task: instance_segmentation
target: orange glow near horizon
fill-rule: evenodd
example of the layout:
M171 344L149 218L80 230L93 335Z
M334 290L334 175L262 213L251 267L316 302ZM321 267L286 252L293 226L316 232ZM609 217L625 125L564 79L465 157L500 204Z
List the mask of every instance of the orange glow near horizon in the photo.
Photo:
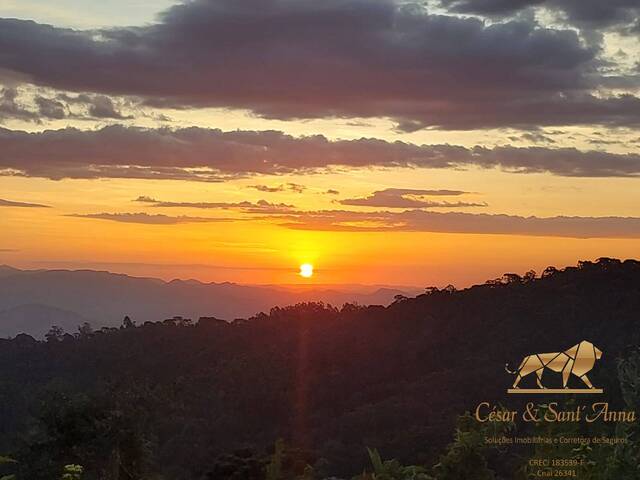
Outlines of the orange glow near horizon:
M242 213L231 209L156 208L132 201L142 194L168 200L237 202L247 200L254 202L266 198L269 202L289 204L300 210L330 211L339 209L373 211L362 208L337 205L336 196L322 193L338 184L341 198L361 197L390 183L397 186L426 185L477 192L473 182L482 183L486 192L473 194L490 205L479 213L521 215L637 216L632 212L640 200L640 193L628 179L610 180L608 190L593 179L560 179L550 176L522 176L491 171L446 172L405 170L331 177L330 181L316 176L241 181L231 184L212 185L193 182L134 180L64 180L56 182L40 179L0 178L1 198L45 204L52 208L1 208L0 263L26 269L94 269L170 280L176 278L247 284L344 284L444 286L450 283L462 287L497 277L506 272L523 273L531 269L540 272L549 265L562 267L601 257L637 258L639 239L571 238L458 233L434 233L414 231L361 232L347 231L298 230L286 225L289 220ZM94 214L103 212L142 213L172 217L223 218L227 221L148 224L75 217L70 214ZM256 183L275 185L290 181L306 185L305 193L261 193L247 187ZM304 278L293 265L311 264L317 267L321 259L323 275ZM555 185L555 190L542 189L547 183ZM569 183L583 187L568 190Z

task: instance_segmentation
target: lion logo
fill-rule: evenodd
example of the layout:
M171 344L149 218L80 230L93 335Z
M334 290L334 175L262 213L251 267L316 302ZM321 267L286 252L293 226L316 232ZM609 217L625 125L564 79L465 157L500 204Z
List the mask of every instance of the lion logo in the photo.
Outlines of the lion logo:
M516 371L509 370L508 363L505 367L507 372L516 376L512 388L513 390L517 390L522 379L531 373L535 373L537 377L536 381L539 389L547 390L542 383L542 378L545 368L555 372L562 372L563 389L568 389L567 385L571 374L581 379L583 383L587 386L589 390L596 390L589 379L587 375L593 368L596 361L602 357L602 351L586 340L581 342L562 352L556 353L546 353L527 355L522 361Z

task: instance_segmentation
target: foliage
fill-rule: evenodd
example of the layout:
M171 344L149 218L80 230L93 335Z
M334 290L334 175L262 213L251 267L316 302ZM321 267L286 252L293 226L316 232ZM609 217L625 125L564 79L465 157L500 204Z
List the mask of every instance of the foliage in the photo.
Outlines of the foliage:
M84 469L81 465L70 464L64 466L64 472L62 476L62 480L81 480Z
M60 341L63 339L64 335L64 329L58 326L54 325L50 329L45 335L45 339L47 342L51 342Z
M615 436L626 439L628 443L617 445L611 457L609 467L607 472L608 478L615 478L621 480L630 480L640 478L640 426L637 422L630 424L619 424ZM620 360L618 364L618 376L620 380L623 398L627 409L640 413L640 348L634 348L627 357Z
M0 456L0 466L5 465L18 463L15 460L9 457L4 456ZM0 476L0 480L15 480L15 477L16 478L14 474L6 474L8 475L4 475Z
M478 423L469 413L458 417L453 444L449 445L445 454L441 456L439 461L434 467L435 480L456 480L460 479L471 480L491 480L495 478L494 471L490 469L487 459L487 452L489 448L484 441L486 436L495 436L506 433L513 428L514 424L509 422L499 423Z
M150 455L149 447L141 425L145 414L120 399L109 396L89 397L82 395L69 396L53 390L41 401L32 429L24 436L16 455L20 462L17 475L18 479L49 480L56 477L63 470L63 480L78 480L84 471L86 480L99 479L137 480L143 478L147 472L147 461Z
M371 449L367 449L373 469L371 474L364 473L353 480L432 480L432 477L427 474L426 468L418 466L403 466L396 459L383 461L379 453L376 449Z

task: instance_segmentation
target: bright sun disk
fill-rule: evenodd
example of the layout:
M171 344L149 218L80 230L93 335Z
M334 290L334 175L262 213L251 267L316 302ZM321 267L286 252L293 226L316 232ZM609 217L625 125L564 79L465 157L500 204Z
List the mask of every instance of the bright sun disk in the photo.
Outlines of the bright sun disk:
M310 278L313 274L313 265L308 263L305 263L300 265L300 273L299 271L300 276L304 277L305 278Z

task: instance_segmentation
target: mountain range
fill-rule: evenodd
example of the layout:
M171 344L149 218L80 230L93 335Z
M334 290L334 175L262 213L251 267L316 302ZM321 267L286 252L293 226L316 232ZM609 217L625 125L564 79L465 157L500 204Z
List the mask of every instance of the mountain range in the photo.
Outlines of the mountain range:
M5 265L0 267L0 337L15 336L21 332L41 338L54 324L69 332L74 332L81 323L88 322L95 328L119 326L126 315L138 323L179 316L196 320L200 317L214 317L226 320L250 316L262 311L268 312L270 308L310 301L317 301L338 306L348 303L388 305L396 295L416 295L420 290L409 288L398 289L384 286L344 285L279 285L259 286L230 283L205 283L195 280L173 280L168 282L154 278L142 278L102 271L84 270L22 270Z

